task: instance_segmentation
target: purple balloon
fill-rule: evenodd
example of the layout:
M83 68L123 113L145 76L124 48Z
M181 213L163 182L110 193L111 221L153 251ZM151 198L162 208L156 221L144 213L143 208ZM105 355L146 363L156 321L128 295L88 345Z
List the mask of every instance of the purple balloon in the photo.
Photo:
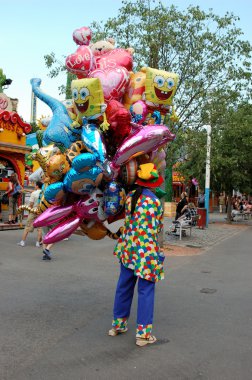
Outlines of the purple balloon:
M174 140L175 136L165 125L150 125L142 126L138 125L137 130L127 137L119 147L111 163L111 168L115 171L122 165L134 157L153 151L160 147L165 145L170 141ZM136 127L136 125L133 126Z

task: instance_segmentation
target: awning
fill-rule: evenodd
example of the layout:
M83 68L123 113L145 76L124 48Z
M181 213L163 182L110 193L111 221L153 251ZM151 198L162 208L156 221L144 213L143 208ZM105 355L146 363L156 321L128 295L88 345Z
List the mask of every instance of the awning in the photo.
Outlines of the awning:
M14 144L2 142L0 142L0 152L10 153L11 152L16 153L27 154L31 152L32 150L32 148L30 146L26 146Z

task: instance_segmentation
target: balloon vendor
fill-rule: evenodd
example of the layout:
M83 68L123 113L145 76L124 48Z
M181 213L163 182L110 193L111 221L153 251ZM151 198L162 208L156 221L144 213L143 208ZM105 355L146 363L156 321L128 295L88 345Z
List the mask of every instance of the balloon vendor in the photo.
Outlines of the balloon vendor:
M156 337L152 335L152 328L154 309L154 299L155 283L164 278L163 264L164 258L159 246L158 237L158 233L163 229L163 211L160 200L155 196L155 189L163 183L163 179L153 163L147 163L139 166L137 173L137 178L126 198L125 207L125 220L121 235L115 248L114 255L120 260L120 272L115 295L112 327L107 334L114 337L119 334L128 332L127 326L136 283L138 280L138 300L136 334L136 345L142 347L156 342Z

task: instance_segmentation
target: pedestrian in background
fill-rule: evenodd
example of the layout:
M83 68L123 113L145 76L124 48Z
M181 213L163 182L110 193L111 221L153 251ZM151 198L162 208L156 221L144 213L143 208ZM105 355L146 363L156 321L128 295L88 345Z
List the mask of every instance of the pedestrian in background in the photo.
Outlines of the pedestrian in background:
M52 243L50 244L43 244L43 255L42 260L46 261L50 261L52 258L52 254L50 250L53 245ZM43 233L44 235L48 232L51 230L47 228L45 229L43 226Z
M198 208L204 208L205 204L205 196L203 192L201 191L198 198Z
M0 223L2 223L3 222L2 217L2 199L0 196Z
M7 224L14 224L16 223L17 211L17 205L19 196L22 193L23 189L20 184L16 173L12 173L9 181L7 191L4 193L8 195L9 203L9 211L8 222L4 222Z
M18 243L19 246L24 247L28 233L34 231L33 223L37 216L37 214L30 212L28 216L25 228L22 236L22 240ZM42 182L38 181L37 181L35 185L35 190L31 193L29 201L29 207L32 208L36 208L38 205L40 195L43 184ZM37 228L37 238L36 247L40 247L42 244L42 230L41 228Z
M226 198L224 194L222 193L221 192L218 200L219 202L219 212L222 213L223 213L224 209L225 202Z
M175 220L176 220L182 215L185 210L187 205L188 205L188 197L186 192L182 192L181 194L181 198L177 205L176 209L176 213Z

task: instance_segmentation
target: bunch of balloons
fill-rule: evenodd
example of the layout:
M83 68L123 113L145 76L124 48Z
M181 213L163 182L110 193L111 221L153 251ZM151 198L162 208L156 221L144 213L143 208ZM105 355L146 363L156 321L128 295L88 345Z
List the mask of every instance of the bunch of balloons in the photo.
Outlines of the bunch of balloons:
M44 93L40 88L41 80L37 78L32 79L31 83L34 94L51 108L53 115L50 122L43 135L43 145L33 157L39 162L45 177L45 183L42 201L36 211L39 215L34 223L34 227L54 225L52 229L44 238L44 243L53 243L68 237L79 227L88 236L93 239L100 239L111 235L103 223L106 221L110 223L123 217L123 211L126 194L130 187L136 181L136 174L139 164L152 161L160 172L165 170L166 145L176 137L164 123L169 118L176 120L173 101L179 79L177 74L144 66L139 72L133 72L133 49L116 48L114 39L91 43L92 32L87 26L73 31L73 39L78 46L77 50L66 57L66 67L69 72L76 74L77 78L71 82L72 99L62 102Z

